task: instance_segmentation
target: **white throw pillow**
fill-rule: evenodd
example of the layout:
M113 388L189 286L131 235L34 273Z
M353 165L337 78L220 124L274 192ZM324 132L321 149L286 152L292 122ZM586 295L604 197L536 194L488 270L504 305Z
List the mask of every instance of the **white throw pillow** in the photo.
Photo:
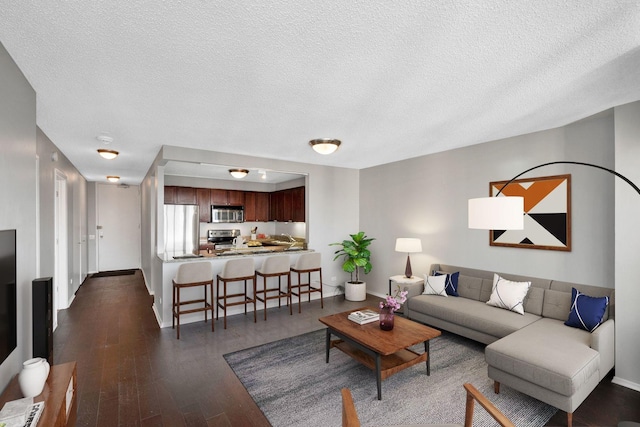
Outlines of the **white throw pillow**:
M494 277L492 291L490 298L487 304L493 306L513 311L520 314L524 315L524 309L523 302L529 289L531 282L516 282L505 279L494 273Z
M433 276L429 276L426 274L424 274L425 281L423 294L430 295L438 295L442 296L447 297L446 288L446 281L447 275Z

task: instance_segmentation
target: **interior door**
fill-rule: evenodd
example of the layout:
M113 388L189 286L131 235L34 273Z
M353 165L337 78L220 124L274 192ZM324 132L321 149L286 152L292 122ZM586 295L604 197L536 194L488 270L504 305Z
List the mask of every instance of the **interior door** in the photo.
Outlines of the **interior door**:
M141 207L139 186L127 186L108 184L98 184L97 198L98 250L98 271L108 271L140 268L141 240L140 221Z

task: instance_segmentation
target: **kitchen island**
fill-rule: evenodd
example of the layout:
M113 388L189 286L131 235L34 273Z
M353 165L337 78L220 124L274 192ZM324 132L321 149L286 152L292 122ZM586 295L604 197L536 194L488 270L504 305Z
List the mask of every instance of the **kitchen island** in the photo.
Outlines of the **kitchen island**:
M199 255L168 253L158 254L159 259L162 260L162 295L156 295L154 301L154 310L162 328L171 327L172 321L172 295L173 287L172 280L176 276L179 266L184 263L204 261L211 262L214 276L214 293L215 291L215 278L222 270L226 262L230 259L241 257L250 257L254 259L255 268L258 269L262 264L265 257L277 255L288 255L290 259L290 265L294 264L299 256L303 253L313 252L313 250L295 247L291 248L283 246L265 246L263 247L253 247L219 250L211 252L204 250ZM193 322L203 321L203 316L200 312L189 315L182 315L180 321L181 325ZM202 290L196 289L183 289L183 300L202 298ZM244 308L240 306L228 308L227 315L244 314ZM277 300L270 300L267 305L269 307L278 306ZM264 305L258 301L257 310L264 310ZM257 282L258 289L262 289L262 279ZM240 282L231 286L241 286ZM272 278L269 280L278 280Z

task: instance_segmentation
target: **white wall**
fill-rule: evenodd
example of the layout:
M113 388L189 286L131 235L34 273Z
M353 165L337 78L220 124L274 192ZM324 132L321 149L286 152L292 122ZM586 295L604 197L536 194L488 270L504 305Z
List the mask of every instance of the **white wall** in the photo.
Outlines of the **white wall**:
M616 225L615 230L616 241L615 246L616 310L616 374L614 382L640 391L640 339L638 339L638 330L640 326L640 311L638 307L640 300L640 266L638 256L640 252L640 226L638 222L640 215L640 195L624 181L617 178L615 188ZM640 186L640 101L615 108L615 170Z
M36 115L36 93L0 42L0 153L0 180L3 184L0 191L0 229L16 229L17 237L17 347L0 366L0 388L4 388L13 376L19 372L23 361L31 357L32 349L32 338L31 281L35 278L36 270Z
M405 271L406 254L394 252L395 237L418 237L422 239L423 253L410 255L414 274L424 274L434 262L548 278L608 287L613 287L614 264L613 215L613 176L596 169L580 167L551 166L531 172L525 178L570 173L572 177L572 252L566 252L489 246L488 232L467 229L467 199L489 195L489 182L509 179L530 167L553 160L570 160L594 163L613 168L613 116L609 112L560 128L482 144L361 170L360 217L361 229L377 239L371 246L374 269L367 277L368 291L383 295L388 291L388 277Z

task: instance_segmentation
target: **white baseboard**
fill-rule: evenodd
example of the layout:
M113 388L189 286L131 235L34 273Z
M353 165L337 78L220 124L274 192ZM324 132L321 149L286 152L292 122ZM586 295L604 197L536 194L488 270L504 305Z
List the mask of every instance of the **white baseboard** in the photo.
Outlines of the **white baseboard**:
M623 386L636 391L640 391L640 384L629 381L624 379L617 376L614 376L612 383Z

